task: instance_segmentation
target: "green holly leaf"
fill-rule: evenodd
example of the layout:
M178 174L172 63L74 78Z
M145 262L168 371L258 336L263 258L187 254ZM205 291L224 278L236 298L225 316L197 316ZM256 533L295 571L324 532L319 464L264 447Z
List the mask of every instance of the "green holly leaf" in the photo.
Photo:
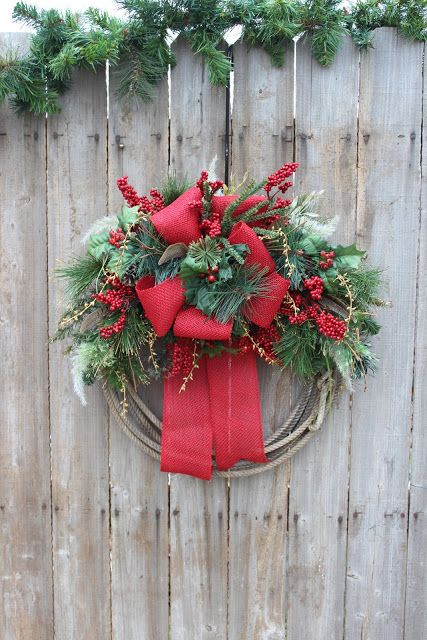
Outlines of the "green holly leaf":
M233 277L233 272L231 267L227 264L223 266L222 265L220 266L218 274L218 278L220 281L224 281L229 280Z
M199 272L195 269L193 269L191 265L192 265L191 260L189 260L187 256L181 263L179 274L180 278L185 282L191 282L193 279L197 284L198 274Z
M121 248L112 252L109 259L107 264L108 270L117 275L121 279L132 265L134 264L137 257L137 248L129 244L125 249Z
M195 306L200 310L207 316L211 316L212 296L212 284L209 288L204 286L200 287L197 291L197 301Z
M109 237L109 231L104 231L102 232L91 236L89 241L88 248L88 253L97 259L101 259L104 254L110 253L113 247L108 241Z
M356 269L360 266L361 260L365 257L366 253L365 251L358 250L355 244L346 247L339 245L333 249L335 253L335 257L334 261L336 266L343 269L347 268Z
M118 219L118 226L121 227L125 234L129 226L133 226L137 221L139 216L138 212L139 206L135 206L131 208L123 206L121 214L119 214Z
M319 252L319 249L315 242L314 243L314 238L307 236L308 237L303 237L299 243L299 244L298 248L303 249L306 255L314 255L316 256Z
M336 282L335 282L338 272L336 268L332 267L321 273L321 277L323 281L325 289L331 293L336 287Z
M181 264L181 270L184 266L184 273L186 269L192 272L196 272L201 273L207 271L207 266L196 258L192 256L187 254L187 255L184 259Z

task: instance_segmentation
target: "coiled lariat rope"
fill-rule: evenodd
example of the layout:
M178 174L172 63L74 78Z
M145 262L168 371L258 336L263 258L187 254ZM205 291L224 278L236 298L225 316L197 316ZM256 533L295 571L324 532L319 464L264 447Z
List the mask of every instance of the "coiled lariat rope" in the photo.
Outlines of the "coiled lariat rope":
M268 437L264 444L268 462L263 465L249 462L239 462L228 471L219 471L214 467L214 475L221 477L234 478L248 476L264 472L277 466L287 460L303 447L319 429L332 405L341 392L342 387L336 375L325 374L318 376L311 382L305 386L299 399L291 414L281 427ZM143 401L129 381L126 390L127 412L122 411L122 395L106 384L102 387L109 406L118 423L125 433L146 453L156 459L160 460L161 438L161 422Z

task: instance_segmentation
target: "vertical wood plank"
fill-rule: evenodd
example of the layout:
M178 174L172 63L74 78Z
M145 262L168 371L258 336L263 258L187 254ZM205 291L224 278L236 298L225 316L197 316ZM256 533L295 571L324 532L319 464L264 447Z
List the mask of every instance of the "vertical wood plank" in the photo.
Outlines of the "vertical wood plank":
M45 118L27 115L19 117L5 104L0 106L0 254L1 258L0 323L2 330L2 362L0 420L0 544L1 588L0 621L1 635L4 640L32 640L36 628L39 640L50 640L53 632L50 467L48 387L47 260L46 233L46 155ZM12 48L26 49L28 36L24 34L0 34L0 50Z
M227 483L222 479L213 479L210 483L193 478L173 474L170 481L171 589L171 640L207 640L213 638L220 640L226 639L227 581L227 530L228 522ZM179 39L173 44L178 63L171 73L171 134L170 145L171 171L182 177L197 178L202 169L207 168L217 154L217 178L223 178L224 168L225 102L225 88L214 87L209 83L207 71L200 57L195 57L186 44Z
M289 465L282 465L273 471L252 477L232 480L230 486L229 560L229 640L257 640L261 638L285 638L286 560ZM260 179L293 158L293 47L286 51L286 65L283 70L272 67L269 55L256 48L250 48L245 44L237 44L234 48L235 73L231 163L233 176L238 183L248 170L249 177ZM267 433L281 425L288 415L291 399L291 379L288 373L281 374L270 367L259 365L259 381L264 429Z
M168 476L160 472L158 462L145 455L128 437L111 416L110 446L112 538L112 618L113 636L115 640L131 640L167 638L169 621L168 530ZM160 186L160 182L168 175L168 81L160 83L152 102L139 104L119 101L115 94L115 79L113 74L110 86L109 141L109 214L117 214L123 204L122 196L116 186L116 179L126 174L139 193L148 193L149 189ZM152 384L144 393L145 402L159 415L162 402L162 386Z
M352 423L348 553L345 631L346 640L375 638L402 639L403 633L407 533L408 487L408 465L410 438L412 375L413 362L420 182L420 145L423 45L399 37L394 29L376 30L372 49L362 54L360 75L357 234L360 245L367 248L372 261L384 266L389 285L386 295L392 302L391 309L383 310L379 316L384 330L374 344L380 358L380 368L377 379L370 381L366 391L359 390L353 400Z
M191 181L197 179L203 169L208 169L212 161L217 158L216 172L218 179L224 179L225 114L226 94L224 87L216 87L210 84L207 69L200 56L195 56L180 36L173 44L173 50L176 56L177 62L171 73L171 112L170 135L170 173L180 178L186 177Z
M78 639L110 638L109 498L108 441L108 416L103 398L98 387L88 391L88 406L83 408L73 391L69 362L62 356L63 345L55 345L50 349L52 474L55 623L56 638ZM100 70L98 74L80 73L75 76L73 89L62 98L62 114L47 119L49 263L50 270L57 266L59 259L65 260L72 253L83 253L81 238L92 221L104 215L107 207L106 178L106 136L107 132L105 75ZM50 282L50 326L53 333L64 300L58 280Z
M423 122L422 163L422 186L420 208L419 212L421 227L418 272L418 284L414 382L413 435L410 474L410 488L407 577L404 639L411 640L427 637L427 616L425 604L427 600L427 472L426 464L427 456L427 432L426 428L427 396L425 389L425 382L427 378L427 318L425 288L425 278L427 271L427 129L427 87L426 62L424 57Z
M294 48L291 44L285 51L285 68L272 68L270 56L260 49L243 43L238 43L233 47L234 67L234 97L232 121L232 173L238 185L247 171L249 178L260 179L293 159L294 131L293 104L294 94L293 78Z
M343 632L346 559L349 433L350 427L350 408L348 394L344 394L316 436L292 460L289 513L289 569L288 628L289 640L295 640L304 636L342 640ZM355 233L357 134L357 113L359 70L359 53L349 38L344 42L339 55L330 67L322 69L312 57L308 38L298 42L296 52L296 160L301 164L297 174L296 193L325 190L319 201L319 210L326 216L339 215L340 219L332 241L353 242Z

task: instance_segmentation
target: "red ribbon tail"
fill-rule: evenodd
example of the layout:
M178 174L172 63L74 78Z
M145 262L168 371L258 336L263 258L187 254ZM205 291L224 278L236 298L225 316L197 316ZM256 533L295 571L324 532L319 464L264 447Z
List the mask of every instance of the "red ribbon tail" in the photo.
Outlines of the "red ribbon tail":
M245 460L258 463L263 463L267 462L264 446L256 360L255 352L251 351L245 354L236 355L226 352L207 361L207 374L209 383L210 403L210 412L212 425L216 464L219 470L227 470L240 460Z
M209 392L205 357L199 361L199 367L194 373L193 380L189 381L185 391L180 392L183 381L182 376L178 375L165 377L164 384L164 396L161 453L161 471L185 474L208 480L212 477L212 430L210 416Z

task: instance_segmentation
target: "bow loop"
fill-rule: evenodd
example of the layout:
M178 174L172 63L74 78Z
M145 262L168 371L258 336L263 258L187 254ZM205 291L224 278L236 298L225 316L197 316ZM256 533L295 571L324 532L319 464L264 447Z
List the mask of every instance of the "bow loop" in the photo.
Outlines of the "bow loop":
M231 338L231 334L233 323L232 319L226 323L221 323L214 319L208 317L195 307L189 307L179 311L176 318L174 326L174 334L178 337L209 340L227 340Z
M143 307L145 314L150 321L157 335L160 337L164 336L172 326L178 312L182 307L185 301L184 290L181 279L177 276L172 279L169 278L156 286L153 276L145 276L136 283L136 293Z
M201 205L201 194L199 188L192 187L179 196L175 201L151 216L151 221L154 226L160 235L170 244L182 242L188 245L191 242L198 239L201 235L199 224Z

